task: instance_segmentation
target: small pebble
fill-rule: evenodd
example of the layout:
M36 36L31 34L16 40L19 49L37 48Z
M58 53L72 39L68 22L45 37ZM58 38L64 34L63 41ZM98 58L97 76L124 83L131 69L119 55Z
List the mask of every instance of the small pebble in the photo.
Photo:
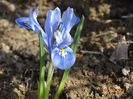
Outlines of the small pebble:
M5 19L0 19L0 24L1 24L3 28L7 28L9 25L9 21Z
M122 74L125 76L129 75L130 71L131 70L127 67L126 67L122 69Z
M4 43L2 43L1 42L0 47L4 52L9 53L10 51L10 47Z
M8 9L9 7L10 11L14 12L16 9L15 5L14 4L10 4L9 6L8 4Z
M127 90L131 87L133 86L132 84L126 83L125 82L124 86L126 89Z

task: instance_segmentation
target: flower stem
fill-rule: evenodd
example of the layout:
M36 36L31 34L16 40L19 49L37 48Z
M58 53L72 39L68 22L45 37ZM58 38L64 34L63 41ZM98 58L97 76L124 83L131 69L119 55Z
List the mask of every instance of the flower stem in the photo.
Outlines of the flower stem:
M65 83L69 74L70 70L70 69L66 70L65 70L60 84L56 93L54 99L59 99L59 97L65 85Z
M44 99L45 91L45 84L44 79L45 81L44 77L45 79L45 65L44 67L45 61L44 62L45 57L44 56L45 54L43 42L41 34L39 36L39 52L40 62L40 66L39 79L39 86L38 95L38 99Z
M76 30L75 37L74 35L74 40L72 46L73 51L76 53L78 43L80 36L81 31L83 27L84 21L84 17L83 15L79 25L78 26ZM66 69L68 70L65 70L61 81L57 91L55 95L54 99L59 99L59 97L64 87L66 81L68 77L69 73L71 69Z
M46 90L46 95L45 99L48 99L49 95L50 88L53 76L54 70L54 68L52 64L52 62L51 60L48 68L48 73L47 80L46 85L47 83Z

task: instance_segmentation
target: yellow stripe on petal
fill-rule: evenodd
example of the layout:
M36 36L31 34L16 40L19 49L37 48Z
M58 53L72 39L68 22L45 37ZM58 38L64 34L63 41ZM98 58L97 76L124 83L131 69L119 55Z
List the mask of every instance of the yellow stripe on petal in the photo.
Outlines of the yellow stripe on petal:
M61 50L61 54L64 58L65 56L65 49L63 47Z

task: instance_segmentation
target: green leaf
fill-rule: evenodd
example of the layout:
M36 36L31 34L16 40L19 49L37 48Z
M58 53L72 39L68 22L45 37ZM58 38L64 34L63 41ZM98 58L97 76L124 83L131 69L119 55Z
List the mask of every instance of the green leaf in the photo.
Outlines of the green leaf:
M43 40L40 32L39 37L39 52L40 62L40 66L39 79L39 88L38 92L39 96L38 94L38 99L44 99L45 91L45 87L44 83L45 79L44 80L45 74L45 64L44 66L45 62L45 56L44 45Z
M85 20L83 15L82 18L79 25L78 25L77 29L75 33L74 40L72 46L73 51L76 53L78 42L79 41L81 32L83 27L84 21Z

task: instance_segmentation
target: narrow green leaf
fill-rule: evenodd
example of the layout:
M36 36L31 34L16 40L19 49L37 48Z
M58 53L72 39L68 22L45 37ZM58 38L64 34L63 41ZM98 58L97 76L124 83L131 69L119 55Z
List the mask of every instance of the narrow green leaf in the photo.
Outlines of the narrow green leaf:
M39 79L39 86L38 95L38 99L44 99L45 89L44 80L45 82L44 76L45 78L45 65L44 67L45 61L45 55L44 46L41 34L40 32L39 37L39 52L40 62L40 66Z
M78 42L79 41L81 32L83 27L84 21L84 16L82 16L82 18L79 25L78 25L77 29L75 33L74 40L72 46L73 51L76 53Z
M48 72L46 84L46 90L45 99L48 99L49 95L49 93L51 85L54 72L54 67L52 63L52 61L50 61L50 63L48 67Z

